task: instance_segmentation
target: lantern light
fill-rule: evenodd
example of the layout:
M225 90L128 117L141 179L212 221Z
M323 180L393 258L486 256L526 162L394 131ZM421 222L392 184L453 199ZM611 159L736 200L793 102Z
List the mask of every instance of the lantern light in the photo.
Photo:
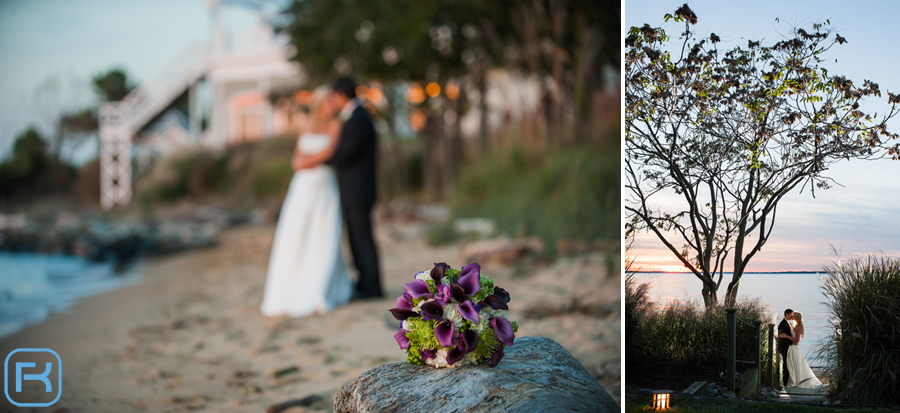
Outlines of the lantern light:
M382 91L377 87L369 87L366 93L366 98L375 105L379 105L384 100L384 96Z
M427 121L427 116L421 109L416 109L410 114L409 119L409 124L410 128L414 131L419 131L423 129Z
M426 93L431 97L436 97L440 94L441 88L437 83L433 82L427 84L426 89Z
M670 404L671 396L673 392L670 390L654 390L652 396L653 396L651 408L653 410L663 410L671 408Z
M460 93L460 89L456 84L450 83L446 86L445 91L445 95L451 100L455 100L459 97Z
M366 96L366 95L368 88L366 85L358 85L356 89L356 96L361 98Z
M424 89L420 83L416 82L411 84L407 90L406 95L407 101L414 104L418 104L423 102L426 98L426 93Z

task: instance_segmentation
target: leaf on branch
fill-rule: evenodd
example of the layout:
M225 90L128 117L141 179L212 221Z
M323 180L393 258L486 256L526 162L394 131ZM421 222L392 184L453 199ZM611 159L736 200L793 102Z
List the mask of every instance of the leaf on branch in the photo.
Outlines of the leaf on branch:
M698 20L696 14L690 9L686 3L679 8L675 11L675 15L682 17L692 24L696 24Z

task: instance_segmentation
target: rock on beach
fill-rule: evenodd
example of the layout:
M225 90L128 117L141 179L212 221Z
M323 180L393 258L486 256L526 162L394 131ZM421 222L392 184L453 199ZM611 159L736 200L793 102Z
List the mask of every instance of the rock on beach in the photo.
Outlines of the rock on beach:
M487 412L492 411L519 412L617 412L621 409L612 398L568 351L553 340L539 337L522 337L516 339L514 345L505 349L505 356L497 367L473 366L443 369L400 363L387 364L368 371L344 385L335 397L334 408L336 412L368 412L385 411L408 412Z

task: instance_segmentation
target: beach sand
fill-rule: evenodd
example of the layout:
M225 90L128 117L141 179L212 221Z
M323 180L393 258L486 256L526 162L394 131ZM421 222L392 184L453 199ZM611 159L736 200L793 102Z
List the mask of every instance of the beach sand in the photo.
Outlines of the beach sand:
M285 411L331 411L333 397L344 383L381 364L405 361L405 355L392 337L398 325L387 311L416 272L429 269L434 262L446 261L459 268L465 243L436 247L427 246L423 222L391 222L380 218L376 223L376 237L380 249L385 299L356 302L327 314L298 318L265 319L259 313L274 225L242 226L224 232L216 248L145 260L141 268L143 283L91 297L69 309L0 342L0 352L6 354L19 347L46 347L56 350L63 362L62 398L46 411L96 412L205 410L258 412L278 403L310 397L308 405ZM519 336L540 336L552 338L568 349L620 404L620 300L619 251L589 253L562 259L542 268L532 269L515 264L505 267L485 265L482 270L511 293L510 319L519 322ZM0 410L12 409L4 397Z

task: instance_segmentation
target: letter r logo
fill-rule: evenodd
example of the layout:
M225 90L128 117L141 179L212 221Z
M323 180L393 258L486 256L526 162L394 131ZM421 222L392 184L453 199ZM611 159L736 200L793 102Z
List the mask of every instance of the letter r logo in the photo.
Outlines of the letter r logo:
M22 368L29 367L35 367L35 362L16 362L16 392L22 392L22 380L38 380L43 382L46 388L46 392L52 392L52 386L48 378L50 372L52 368L52 362L45 362L45 371L41 374L22 374Z
M61 396L61 359L55 351L47 348L20 348L9 353L4 363L4 392L7 399L14 405L21 407L46 407L55 404Z

